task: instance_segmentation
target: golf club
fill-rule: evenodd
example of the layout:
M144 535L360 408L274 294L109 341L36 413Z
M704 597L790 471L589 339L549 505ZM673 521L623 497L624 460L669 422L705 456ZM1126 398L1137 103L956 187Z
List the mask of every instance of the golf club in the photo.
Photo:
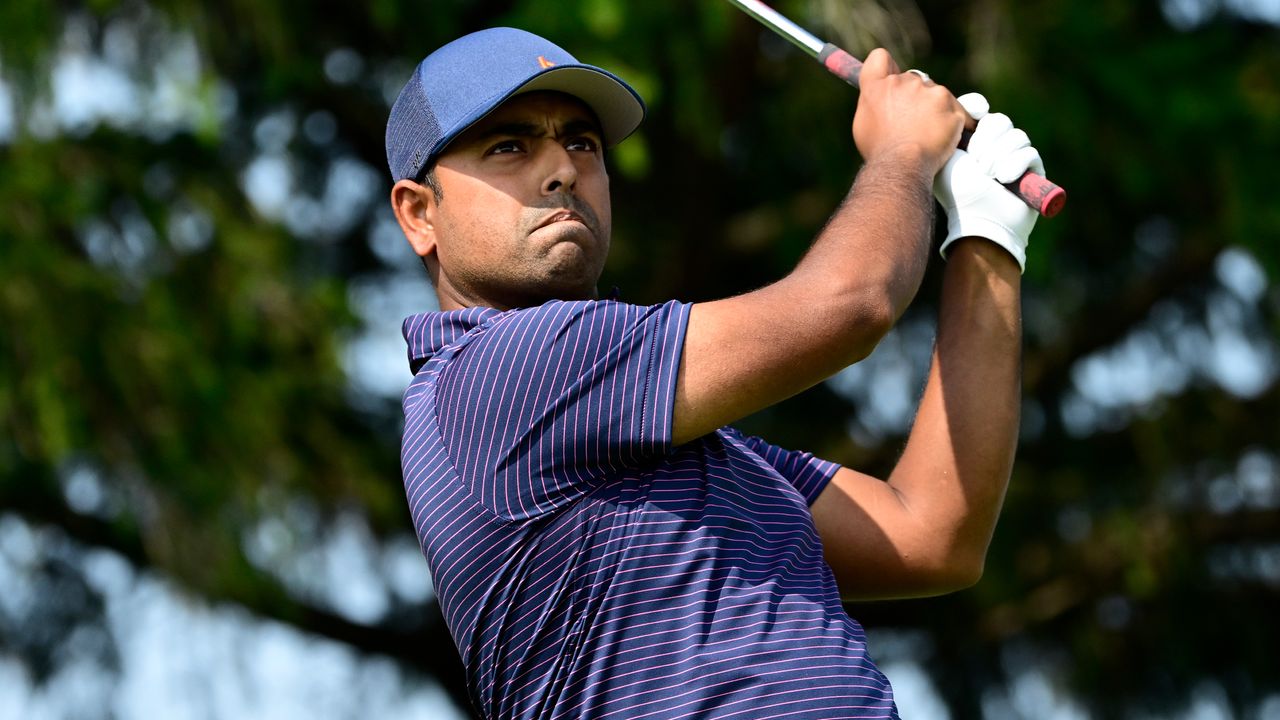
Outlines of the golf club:
M773 31L789 41L822 64L827 70L855 88L859 87L859 77L863 63L846 51L829 42L824 42L759 0L727 0L732 4L742 10ZM1017 180L1004 186L1045 217L1054 217L1063 207L1066 200L1065 190L1046 178L1028 170ZM960 149L965 149L976 122L971 117L959 144Z

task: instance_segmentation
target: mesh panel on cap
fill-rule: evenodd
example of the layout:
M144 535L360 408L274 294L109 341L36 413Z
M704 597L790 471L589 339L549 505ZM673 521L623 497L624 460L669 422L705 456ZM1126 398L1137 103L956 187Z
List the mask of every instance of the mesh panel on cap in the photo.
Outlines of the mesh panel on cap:
M386 141L389 167L394 181L402 179L416 179L423 169L429 150L441 138L441 130L436 117L423 91L421 79L416 71L414 77L406 84L391 111L388 124Z

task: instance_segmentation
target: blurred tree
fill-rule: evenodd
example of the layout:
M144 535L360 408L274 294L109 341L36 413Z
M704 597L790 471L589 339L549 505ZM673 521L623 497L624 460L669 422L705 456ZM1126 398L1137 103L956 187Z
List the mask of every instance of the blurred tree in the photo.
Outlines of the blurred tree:
M452 645L435 608L396 600L374 617L354 619L289 571L341 516L354 514L387 541L410 532L397 472L396 399L369 393L351 374L349 343L368 325L400 320L361 313L356 291L420 271L389 251L382 136L387 107L422 55L463 32L504 23L541 33L632 81L650 101L646 126L614 152L615 252L605 276L635 302L712 299L773 280L793 264L850 183L858 161L847 129L857 96L724 3L624 3L619 0L545 0L337 3L99 0L48 4L25 0L0 6L0 429L0 508L117 552L215 602L225 601L432 672L466 706ZM1122 717L1184 708L1205 681L1221 686L1236 714L1249 717L1280 690L1273 609L1280 594L1280 294L1270 280L1280 269L1280 217L1270 160L1280 156L1280 21L1261 6L1196 2L1075 4L1060 0L790 1L780 8L858 54L887 43L905 66L920 65L957 91L978 88L1029 132L1070 199L1066 213L1036 229L1026 279L1026 413L1018 466L982 584L949 598L851 607L867 626L918 629L929 638L923 661L956 718L1021 711L1008 690L1030 668L1049 673L1098 717ZM927 284L918 305L876 355L819 389L746 421L746 429L875 473L892 465L927 358L934 287ZM83 617L57 604L23 625L0 623L0 645L38 670L57 660L66 628L93 623L99 604L61 564L38 576ZM288 538L262 551L264 527Z

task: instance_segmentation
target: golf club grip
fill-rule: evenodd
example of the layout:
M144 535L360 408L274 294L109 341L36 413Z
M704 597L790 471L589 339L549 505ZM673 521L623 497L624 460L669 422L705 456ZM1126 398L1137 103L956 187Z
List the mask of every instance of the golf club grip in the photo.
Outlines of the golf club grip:
M1045 177L1028 170L1015 182L1003 185L1024 201L1027 205L1048 219L1059 213L1065 204L1066 198L1065 190ZM827 42L817 57L829 72L856 88L860 87L859 82L862 62L834 44ZM964 130L958 147L965 149L972 134L971 130Z
M824 46L817 58L830 72L843 80L854 88L859 88L859 78L863 63L844 50L832 43L828 42Z
M1058 214L1065 204L1066 198L1065 190L1043 176L1029 170L1012 183L1002 183L1005 187L1046 218L1051 218ZM965 128L962 133L958 148L966 151L973 133L973 128Z

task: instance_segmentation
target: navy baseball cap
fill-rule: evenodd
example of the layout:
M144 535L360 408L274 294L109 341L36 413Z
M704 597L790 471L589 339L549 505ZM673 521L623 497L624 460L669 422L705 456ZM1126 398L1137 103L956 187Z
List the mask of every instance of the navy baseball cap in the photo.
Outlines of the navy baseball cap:
M493 28L466 35L434 51L421 62L393 105L387 122L386 139L387 158L393 181L419 178L425 168L460 134L516 94L541 90L561 91L580 99L592 109L599 120L606 145L611 146L628 137L645 117L645 106L637 92L617 76L597 67L581 63L560 47L536 35L513 28Z

